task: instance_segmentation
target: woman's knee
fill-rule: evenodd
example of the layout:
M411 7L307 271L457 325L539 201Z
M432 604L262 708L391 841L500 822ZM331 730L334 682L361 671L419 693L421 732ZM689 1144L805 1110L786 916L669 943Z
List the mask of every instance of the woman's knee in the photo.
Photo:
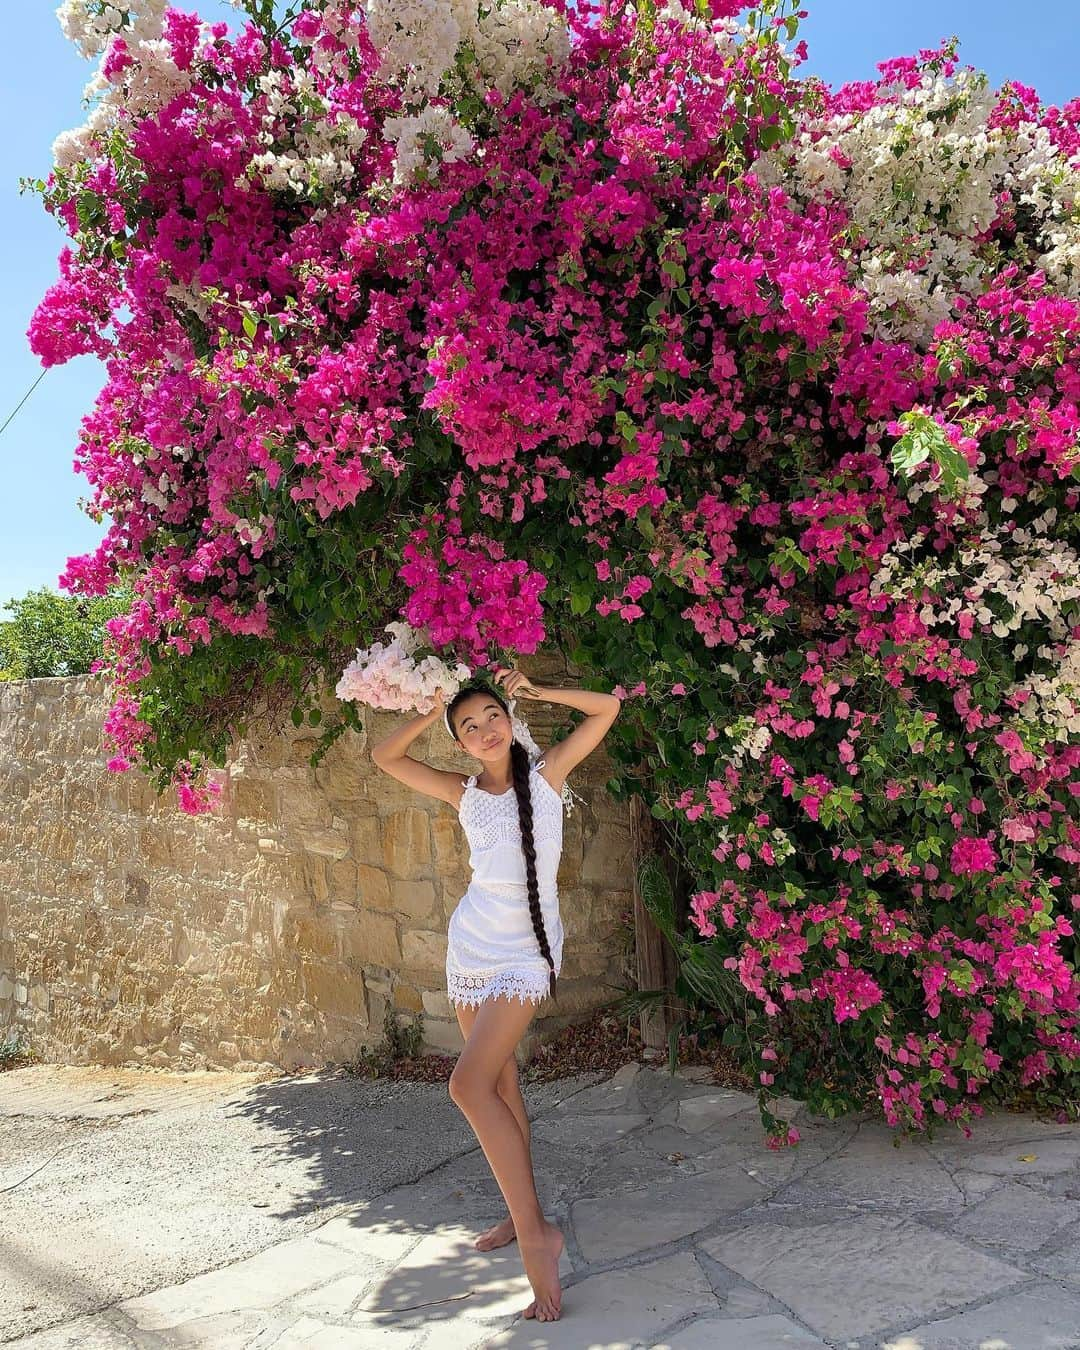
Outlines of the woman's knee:
M463 1068L460 1064L452 1071L449 1081L448 1088L451 1099L460 1106L480 1098L491 1095L496 1090L496 1086L471 1069Z

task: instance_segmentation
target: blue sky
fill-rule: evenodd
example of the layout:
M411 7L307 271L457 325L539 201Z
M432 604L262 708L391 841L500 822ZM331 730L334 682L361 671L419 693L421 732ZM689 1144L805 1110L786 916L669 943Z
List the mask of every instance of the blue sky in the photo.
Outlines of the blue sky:
M42 371L25 338L30 315L57 273L56 260L66 238L32 193L18 194L18 177L47 177L54 136L84 120L80 93L94 70L62 36L51 0L35 0L9 7L0 110L9 134L0 139L0 194L8 243L0 253L2 292L6 298L0 330L0 424L8 417ZM961 38L960 58L988 72L995 85L1012 78L1034 86L1046 102L1061 104L1080 94L1080 30L1074 0L1049 0L1030 12L1004 0L908 0L902 5L833 0L803 0L810 13L801 30L810 48L809 70L833 83L875 76L875 62L930 46L954 32ZM88 484L71 467L80 422L103 384L103 369L93 357L84 356L48 371L0 438L4 490L0 494L0 604L42 585L54 587L68 556L92 550L103 531L77 508ZM179 9L197 8L205 19L236 22L237 12L218 0L177 0Z

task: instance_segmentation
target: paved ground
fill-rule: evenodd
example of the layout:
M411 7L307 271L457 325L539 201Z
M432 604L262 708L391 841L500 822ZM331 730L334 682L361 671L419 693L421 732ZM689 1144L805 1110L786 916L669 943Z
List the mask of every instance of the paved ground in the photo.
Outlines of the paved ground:
M798 1112L803 1144L778 1154L766 1150L752 1097L633 1064L605 1081L596 1075L527 1088L541 1200L565 1233L563 1319L542 1325L518 1316L530 1295L514 1245L481 1255L471 1239L504 1211L484 1158L442 1085L363 1083L327 1073L262 1081L225 1074L162 1074L42 1066L0 1075L0 1337L23 1350L108 1350L207 1346L222 1350L460 1350L532 1347L553 1350L1080 1350L1080 1127L1007 1114L978 1125L971 1141L956 1133L894 1146L891 1131L867 1118L833 1122Z

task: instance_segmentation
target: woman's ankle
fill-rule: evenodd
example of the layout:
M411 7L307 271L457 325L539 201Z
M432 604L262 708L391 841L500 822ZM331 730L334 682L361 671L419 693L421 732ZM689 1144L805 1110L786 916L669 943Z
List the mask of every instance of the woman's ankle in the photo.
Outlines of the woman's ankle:
M519 1225L515 1220L515 1230L519 1243L539 1242L544 1238L551 1226L541 1212L537 1218L531 1219L527 1225Z

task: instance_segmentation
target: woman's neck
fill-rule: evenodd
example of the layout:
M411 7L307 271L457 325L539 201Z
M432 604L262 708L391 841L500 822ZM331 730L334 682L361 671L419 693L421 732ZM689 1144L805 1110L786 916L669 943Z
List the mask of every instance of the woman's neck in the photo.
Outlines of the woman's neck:
M508 754L505 758L498 762L487 764L479 777L487 776L487 784L477 784L493 792L499 792L509 789L513 782L513 769L511 756Z

